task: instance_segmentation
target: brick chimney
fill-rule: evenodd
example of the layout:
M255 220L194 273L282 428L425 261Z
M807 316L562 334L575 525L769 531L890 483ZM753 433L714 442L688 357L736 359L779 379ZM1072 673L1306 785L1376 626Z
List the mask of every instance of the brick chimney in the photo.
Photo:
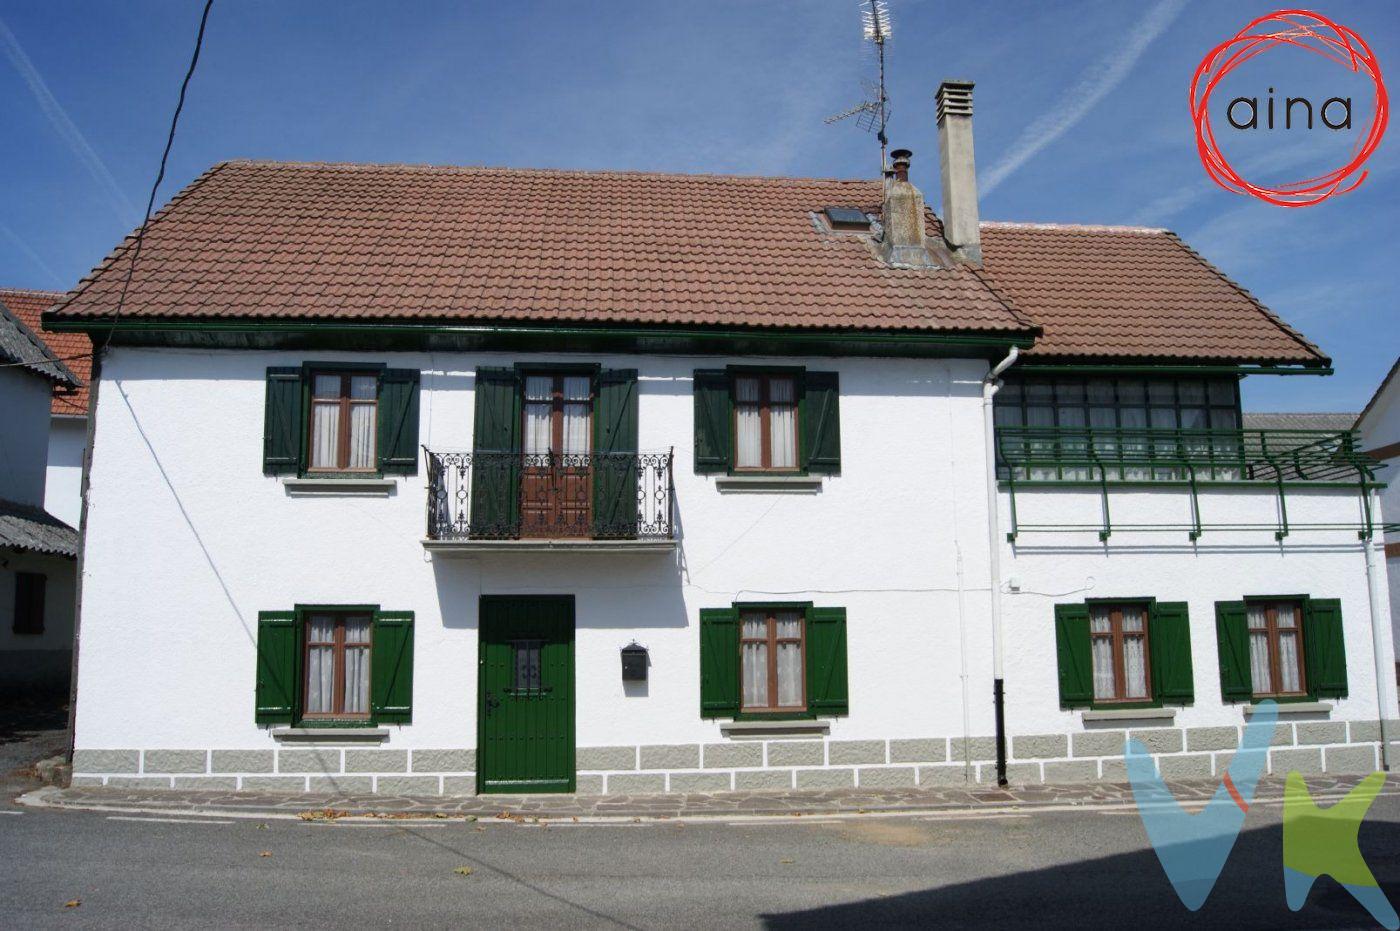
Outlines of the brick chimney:
M905 149L891 151L892 171L886 176L882 209L882 239L879 251L886 262L897 267L930 267L934 264L926 247L925 236L925 208L922 194L909 180L908 174L912 151Z
M972 81L944 80L936 92L936 118L939 136L943 235L955 259L961 262L980 265L982 261L979 226L979 214L973 143L972 114L972 93L974 85Z

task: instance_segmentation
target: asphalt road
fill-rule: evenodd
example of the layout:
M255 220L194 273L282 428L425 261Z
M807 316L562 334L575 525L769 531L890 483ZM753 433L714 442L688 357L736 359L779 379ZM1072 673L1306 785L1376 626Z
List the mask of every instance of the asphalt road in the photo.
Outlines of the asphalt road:
M1341 928L1371 926L1367 915L1330 878L1319 881L1302 913L1287 911L1282 884L1280 809L1256 806L1212 895L1200 913L1188 913L1176 899L1134 813L1072 812L946 820L866 817L838 822L792 819L781 823L565 825L442 822L359 825L227 819L224 823L136 820L154 816L31 810L0 803L0 927L254 927L283 926L660 927L948 925L1007 928L1196 926ZM1361 848L1393 902L1400 903L1400 797L1378 798L1361 830Z

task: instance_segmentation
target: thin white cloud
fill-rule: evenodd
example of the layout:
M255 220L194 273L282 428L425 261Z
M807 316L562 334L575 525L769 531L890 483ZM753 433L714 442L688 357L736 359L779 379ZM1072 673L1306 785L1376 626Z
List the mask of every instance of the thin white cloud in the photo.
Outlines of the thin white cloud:
M131 224L141 213L128 198L104 163L63 108L58 102L6 23L0 18L0 47L25 81L47 119L87 170L103 189L122 221Z
M69 286L61 276L50 266L43 259L22 237L6 224L0 222L0 234L7 240L36 267L46 274L54 285L65 289Z
M1137 25L1116 50L1086 70L1060 103L1031 123L996 164L978 180L982 195L990 193L1012 174L1077 123L1124 80L1153 41L1167 29L1185 6L1186 0L1160 0Z

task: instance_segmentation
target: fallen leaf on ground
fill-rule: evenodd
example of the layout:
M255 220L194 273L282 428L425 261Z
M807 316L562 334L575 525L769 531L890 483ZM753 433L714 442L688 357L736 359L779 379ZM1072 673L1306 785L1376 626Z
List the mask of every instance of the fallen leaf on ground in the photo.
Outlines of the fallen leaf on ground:
M453 872L458 875L467 876L472 875L474 871L470 866L462 866L461 867L455 868Z
M71 900L64 903L64 908L74 908L80 906L81 902L75 899L76 900Z
M780 864L792 864L795 862L793 859L785 858L780 860Z
M447 818L447 814L440 812L436 812L431 816L436 819L443 819Z
M273 856L272 855L271 851L260 851L258 856L264 858Z
M332 821L339 818L345 817L348 813L344 811L337 810L330 808L303 811L297 814L301 820L308 821Z

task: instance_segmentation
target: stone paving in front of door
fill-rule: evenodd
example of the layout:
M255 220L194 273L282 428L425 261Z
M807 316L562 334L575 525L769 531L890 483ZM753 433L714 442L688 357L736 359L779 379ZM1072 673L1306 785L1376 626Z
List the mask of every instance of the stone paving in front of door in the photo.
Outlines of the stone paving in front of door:
M295 794L104 787L45 788L22 798L24 804L75 809L165 811L207 814L297 814L330 809L333 817L342 815L397 816L553 819L699 818L728 816L948 812L955 813L1068 806L1099 807L1133 804L1132 792L1128 784L1040 785L1007 787L927 788L916 789L738 792L692 794L579 796L575 795L494 795L462 797L424 797L322 793ZM1364 777L1340 775L1307 777L1314 798L1341 797ZM1218 780L1177 780L1168 784L1182 803L1204 803L1219 787ZM1283 795L1283 778L1268 775L1261 779L1254 802L1280 802ZM1385 794L1400 794L1400 785L1391 784Z

